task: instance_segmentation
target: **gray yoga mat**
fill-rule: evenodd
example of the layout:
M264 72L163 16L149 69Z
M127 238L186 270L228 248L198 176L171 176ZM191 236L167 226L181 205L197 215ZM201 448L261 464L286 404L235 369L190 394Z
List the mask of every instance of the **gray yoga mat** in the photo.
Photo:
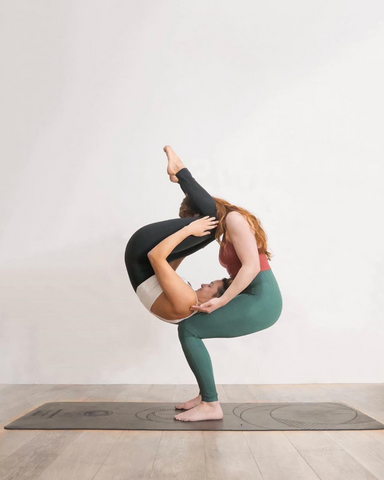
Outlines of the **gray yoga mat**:
M225 417L220 420L209 420L193 422L178 421L173 417L184 410L176 410L173 403L111 402L52 402L46 403L9 424L3 428L8 429L66 429L149 430L195 430L226 431L317 430L365 430L384 429L384 425L355 409L344 404L324 402L320 403L220 403Z

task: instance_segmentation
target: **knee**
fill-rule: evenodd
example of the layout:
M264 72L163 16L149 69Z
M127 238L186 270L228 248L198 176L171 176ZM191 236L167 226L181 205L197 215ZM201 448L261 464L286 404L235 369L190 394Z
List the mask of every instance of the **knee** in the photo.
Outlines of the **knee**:
M218 216L218 214L215 202L214 201L212 205L207 211L207 215L217 218Z
M188 322L186 319L178 324L178 336L180 341L184 340L187 337L194 336L193 331L192 333L188 327Z
M178 324L178 336L181 341L182 339L185 335L185 327L182 325L186 322L184 321L183 321Z

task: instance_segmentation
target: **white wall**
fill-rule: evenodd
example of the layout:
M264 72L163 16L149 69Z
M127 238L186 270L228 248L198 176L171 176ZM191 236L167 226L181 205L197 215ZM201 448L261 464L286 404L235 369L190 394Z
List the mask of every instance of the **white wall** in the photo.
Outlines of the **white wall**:
M4 1L1 7L0 46L2 62L0 242L1 291L0 306L0 383L195 383L183 354L175 326L161 322L144 309L130 285L124 262L125 245L132 234L144 224L176 217L183 195L179 186L168 181L163 145L170 144L207 191L250 210L262 221L274 256L270 263L281 288L284 305L281 319L270 329L241 338L204 340L211 354L217 383L383 382L384 304L383 206L384 8L382 1L200 1ZM218 245L216 241L182 263L179 272L195 286L227 274L218 262Z

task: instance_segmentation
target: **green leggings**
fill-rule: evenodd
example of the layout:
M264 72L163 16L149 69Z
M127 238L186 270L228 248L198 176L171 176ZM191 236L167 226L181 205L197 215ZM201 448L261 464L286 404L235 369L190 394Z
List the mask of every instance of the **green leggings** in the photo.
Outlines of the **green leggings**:
M185 355L199 385L202 401L213 402L218 400L210 356L202 340L206 338L229 338L247 335L263 330L273 325L279 319L282 309L282 299L279 287L271 269L259 272L249 286L224 306L208 314L200 312L178 324L178 335Z

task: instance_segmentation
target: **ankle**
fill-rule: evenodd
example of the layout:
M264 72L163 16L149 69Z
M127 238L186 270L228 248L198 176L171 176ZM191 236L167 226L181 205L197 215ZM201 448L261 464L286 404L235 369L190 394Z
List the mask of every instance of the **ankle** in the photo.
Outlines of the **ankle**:
M219 401L213 401L209 402L204 401L200 402L209 406L215 406L219 404Z
M181 170L185 168L186 168L184 164L181 164L177 166L174 171L174 175L175 175Z

